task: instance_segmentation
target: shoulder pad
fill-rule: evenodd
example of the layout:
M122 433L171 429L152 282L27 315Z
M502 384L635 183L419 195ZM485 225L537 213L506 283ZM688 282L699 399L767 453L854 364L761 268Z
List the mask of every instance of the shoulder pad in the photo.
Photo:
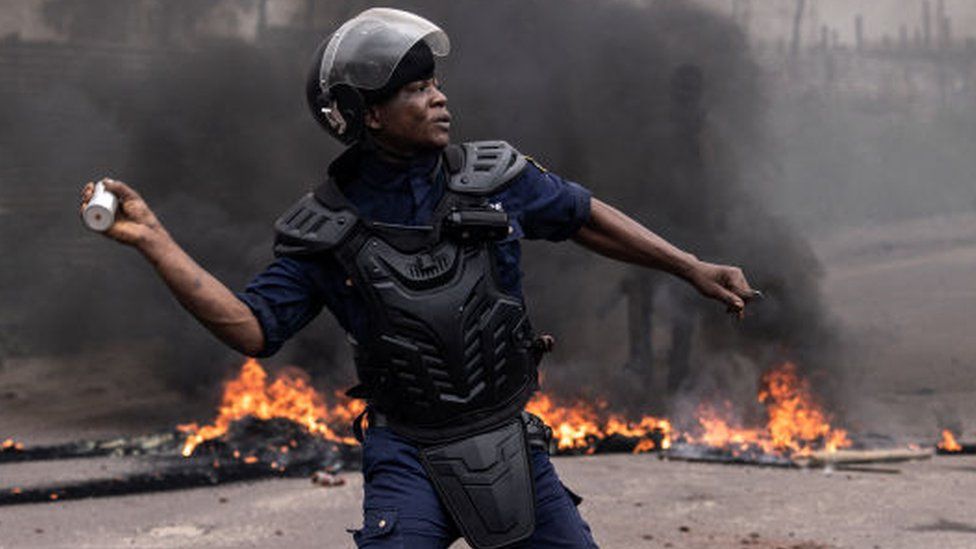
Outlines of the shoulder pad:
M451 174L448 186L451 191L467 194L486 195L497 191L517 176L526 166L526 157L520 153L505 141L475 141L461 144L459 148L463 156L462 162L457 162L457 153L447 155Z
M276 233L274 252L276 256L289 255L308 255L328 250L341 243L353 227L357 219L352 211L341 209L330 209L315 198L312 193L308 193L277 219L274 225Z

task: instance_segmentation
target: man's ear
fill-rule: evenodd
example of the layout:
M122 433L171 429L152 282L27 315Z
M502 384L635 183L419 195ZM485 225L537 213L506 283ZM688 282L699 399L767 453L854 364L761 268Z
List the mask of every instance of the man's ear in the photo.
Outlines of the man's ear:
M382 129L383 125L382 120L382 116L379 107L375 105L373 105L366 108L364 119L366 127L374 131Z

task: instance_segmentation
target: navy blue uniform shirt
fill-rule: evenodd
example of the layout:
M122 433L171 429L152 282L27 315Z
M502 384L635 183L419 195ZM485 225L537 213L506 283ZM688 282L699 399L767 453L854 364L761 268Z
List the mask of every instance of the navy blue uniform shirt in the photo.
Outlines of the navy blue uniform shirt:
M256 276L238 296L255 313L264 334L265 345L259 357L271 356L294 334L314 318L325 305L342 327L358 341L365 341L369 332L365 302L355 289L346 285L347 275L330 253L308 258L281 257ZM541 169L531 161L523 171L500 191L488 198L491 203L499 203L509 215L511 231L508 237L499 244L496 259L497 271L502 289L522 299L519 238L559 241L571 237L589 218L591 194L587 189ZM432 177L438 160L438 154L427 155L406 164L392 164L379 159L375 154L364 153L361 157L358 181L342 187L342 191L363 218L379 222L412 225L429 224L434 210L444 191L444 177Z

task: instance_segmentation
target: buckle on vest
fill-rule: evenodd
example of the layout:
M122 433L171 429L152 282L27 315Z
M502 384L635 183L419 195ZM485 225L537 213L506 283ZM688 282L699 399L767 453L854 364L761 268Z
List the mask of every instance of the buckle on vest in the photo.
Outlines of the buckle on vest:
M445 216L443 221L442 230L445 234L461 241L498 241L504 239L509 233L509 218L506 212L492 208L483 209L455 209Z

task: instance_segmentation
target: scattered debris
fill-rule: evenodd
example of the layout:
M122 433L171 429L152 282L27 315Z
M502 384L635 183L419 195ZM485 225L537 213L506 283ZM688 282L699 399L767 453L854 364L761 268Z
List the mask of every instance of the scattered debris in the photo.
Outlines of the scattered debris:
M360 447L340 444L311 434L303 426L286 419L259 420L247 417L231 424L225 436L203 442L189 459L180 455L181 437L176 433L170 433L168 437L158 435L113 441L109 444L95 443L74 443L37 449L28 447L19 452L40 459L58 459L51 454L66 448L70 457L78 457L86 448L89 456L102 456L107 448L124 449L120 455L137 455L147 462L148 471L50 486L0 488L0 505L41 502L164 491L274 477L305 477L316 471L324 470L333 474L345 468L359 469ZM159 440L167 440L168 444L158 444Z
M333 487L345 485L345 479L335 474L324 471L315 471L311 478L312 483L325 487Z
M133 437L128 437L91 441L79 441L61 444L27 447L20 443L14 443L9 439L0 445L0 464L14 462L54 460L111 456L124 456L162 454L171 452L179 446L179 434L173 431Z

